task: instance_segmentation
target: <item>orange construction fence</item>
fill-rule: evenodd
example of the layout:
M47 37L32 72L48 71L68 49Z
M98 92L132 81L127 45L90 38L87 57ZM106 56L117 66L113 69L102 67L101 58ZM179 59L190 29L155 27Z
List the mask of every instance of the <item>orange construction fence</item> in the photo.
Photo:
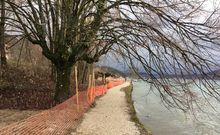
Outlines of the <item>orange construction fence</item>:
M100 96L106 93L108 89L121 84L125 81L122 80L110 80L106 85L102 85L96 86L87 90L88 91L80 91L78 97L79 95L79 104L77 107L77 99L76 95L75 95L64 102L48 110L45 110L26 119L18 122L13 123L0 129L0 135L12 135L16 134L21 135L53 135L57 134L62 135L68 134L69 129L73 128L74 124L76 127L77 119L78 119L86 112L91 104L95 101L95 97Z
M94 87L88 88L87 93L87 97L88 103L92 104L95 100L96 97L99 96L104 95L107 91L109 89L116 86L120 85L124 83L124 80L119 80L120 79L116 80L112 80L107 83L108 84L96 86Z

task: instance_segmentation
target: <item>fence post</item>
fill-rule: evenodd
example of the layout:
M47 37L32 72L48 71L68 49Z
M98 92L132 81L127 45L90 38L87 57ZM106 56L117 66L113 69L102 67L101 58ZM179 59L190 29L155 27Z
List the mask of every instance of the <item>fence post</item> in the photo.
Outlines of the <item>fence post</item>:
M75 66L75 79L76 93L76 99L77 107L77 111L79 111L79 94L78 90L79 92L78 85L78 77L77 66Z

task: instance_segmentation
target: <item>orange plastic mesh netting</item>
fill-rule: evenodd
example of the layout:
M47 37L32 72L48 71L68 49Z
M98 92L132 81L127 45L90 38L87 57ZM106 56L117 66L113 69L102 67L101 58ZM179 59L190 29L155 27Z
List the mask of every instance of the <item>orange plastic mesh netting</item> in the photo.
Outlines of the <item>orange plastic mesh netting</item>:
M102 95L106 93L108 89L121 84L125 81L121 80L112 80L107 83L109 84L96 86L91 88L86 91L80 91L79 94L79 103L77 106L76 101L76 95L75 95L64 102L48 110L43 111L40 113L32 116L26 119L12 124L0 129L0 135L21 134L27 135L30 134L39 134L52 135L56 134L63 135L67 134L68 131L74 124L88 109L90 105L94 102L96 97Z

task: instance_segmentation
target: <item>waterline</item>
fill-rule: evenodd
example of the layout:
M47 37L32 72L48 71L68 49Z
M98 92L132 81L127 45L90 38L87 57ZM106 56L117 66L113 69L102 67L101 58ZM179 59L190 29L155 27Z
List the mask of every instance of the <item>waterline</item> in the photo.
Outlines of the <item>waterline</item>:
M162 103L160 98L159 95L152 93L148 93L149 88L150 90L150 85L145 83L146 82L134 82L133 85L134 89L132 95L132 97L134 101L134 105L137 113L137 117L138 117L145 127L151 129L153 135L219 135L220 133L220 114L216 111L220 111L220 105L216 101L212 101L213 105L215 106L216 112L210 108L206 103L201 100L200 102L206 112L206 113L199 112L198 110L195 110L196 118L197 116L198 120L195 120L194 116L192 114L188 113L184 114L184 113L178 110L172 109L168 110Z

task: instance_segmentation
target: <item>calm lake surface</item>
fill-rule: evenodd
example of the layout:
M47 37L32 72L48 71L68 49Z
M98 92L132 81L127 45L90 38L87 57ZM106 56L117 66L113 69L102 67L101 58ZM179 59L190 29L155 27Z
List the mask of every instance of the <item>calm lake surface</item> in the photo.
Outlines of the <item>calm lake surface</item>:
M150 129L153 135L220 135L220 103L214 100L210 99L210 103L211 102L216 111L213 110L203 98L198 98L200 105L203 109L204 112L202 112L197 108L194 109L194 117L191 112L185 114L181 111L173 109L168 110L162 103L159 95L151 92L149 94L150 84L145 82L139 81L137 82L133 82L134 89L132 95L134 101L134 105L137 113L137 116L144 126L148 129ZM197 119L196 121L195 116Z

